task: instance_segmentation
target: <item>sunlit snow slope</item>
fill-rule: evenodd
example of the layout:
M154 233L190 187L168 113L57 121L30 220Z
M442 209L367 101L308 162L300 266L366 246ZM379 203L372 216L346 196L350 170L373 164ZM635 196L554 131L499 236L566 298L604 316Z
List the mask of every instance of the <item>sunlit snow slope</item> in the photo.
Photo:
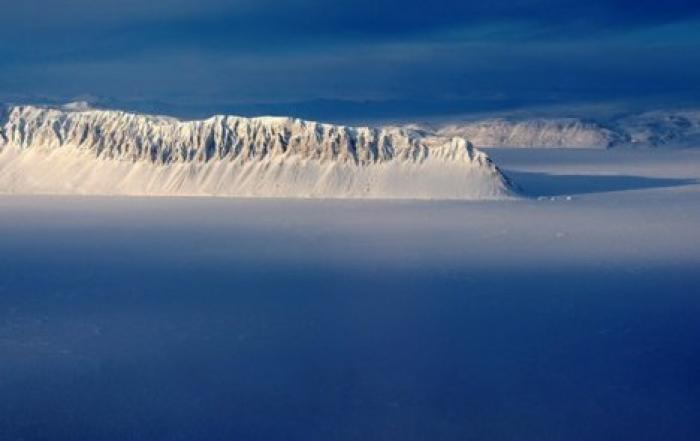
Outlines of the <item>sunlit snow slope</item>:
M395 128L380 129L331 125L288 118L249 118L218 116L198 121L183 121L168 117L142 115L117 111L93 110L80 106L57 108L14 105L4 110L0 132L0 193L159 195L214 195L250 197L498 199L512 196L511 184L484 153L477 150L464 138L427 137L409 129Z

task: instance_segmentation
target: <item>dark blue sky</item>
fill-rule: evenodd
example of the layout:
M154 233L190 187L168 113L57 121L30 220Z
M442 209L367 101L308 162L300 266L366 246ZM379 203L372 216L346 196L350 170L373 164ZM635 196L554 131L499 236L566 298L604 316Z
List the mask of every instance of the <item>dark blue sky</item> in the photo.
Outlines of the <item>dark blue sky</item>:
M696 0L591 0L587 1L553 0L426 1L348 0L169 0L0 0L4 20L0 30L0 101L64 101L83 96L99 97L103 102L191 114L225 111L241 113L293 113L318 117L350 116L363 117L435 114L549 104L566 105L595 102L633 102L645 105L692 104L700 95L700 2Z

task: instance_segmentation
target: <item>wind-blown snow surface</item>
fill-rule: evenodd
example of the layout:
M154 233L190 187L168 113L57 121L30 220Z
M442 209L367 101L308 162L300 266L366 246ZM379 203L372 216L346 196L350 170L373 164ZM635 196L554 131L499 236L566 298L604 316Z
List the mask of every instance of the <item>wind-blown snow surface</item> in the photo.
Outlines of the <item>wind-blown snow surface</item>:
M28 194L155 195L207 195L253 197L468 199L498 199L512 196L510 184L488 157L462 138L426 138L401 128L383 129L345 127L286 118L249 118L218 116L200 121L181 121L173 118L133 114L117 111L90 110L80 105L61 108L18 106L9 108L0 135L0 192Z
M535 198L506 201L227 200L212 198L160 198L0 196L0 439L33 441L212 440L366 441L399 440L698 441L700 405L699 343L700 327L700 150L497 150L489 151Z

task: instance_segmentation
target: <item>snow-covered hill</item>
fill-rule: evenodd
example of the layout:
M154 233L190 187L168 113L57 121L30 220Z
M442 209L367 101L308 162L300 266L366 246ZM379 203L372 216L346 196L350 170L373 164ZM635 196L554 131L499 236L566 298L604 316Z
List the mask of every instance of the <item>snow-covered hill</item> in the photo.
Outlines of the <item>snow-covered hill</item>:
M624 115L613 118L604 118L599 121L592 119L566 118L522 118L518 119L496 118L446 123L435 128L427 126L409 125L404 127L419 131L424 135L435 136L444 138L461 137L467 139L477 147L564 148L605 148L629 146L634 147L687 147L700 145L700 111L688 110L682 111L660 110L651 112Z
M607 148L621 143L625 141L624 135L595 123L571 118L565 119L533 119L521 121L512 121L504 119L490 119L459 124L452 124L442 127L437 131L438 135L446 137L463 137L470 140L474 145L481 147L548 147L552 148L569 147L579 148L584 147Z
M684 111L655 111L619 118L616 123L620 130L628 136L629 143L633 145L689 147L700 146L700 110L686 110Z
M16 106L5 109L0 127L0 192L11 193L162 195L219 195L251 197L404 198L485 199L510 197L513 191L508 180L484 153L477 150L462 137L424 136L413 130L397 128L348 127L277 117L249 118L219 116L197 121L183 121L168 117L142 115L118 111L92 110L83 105L72 104L61 108Z

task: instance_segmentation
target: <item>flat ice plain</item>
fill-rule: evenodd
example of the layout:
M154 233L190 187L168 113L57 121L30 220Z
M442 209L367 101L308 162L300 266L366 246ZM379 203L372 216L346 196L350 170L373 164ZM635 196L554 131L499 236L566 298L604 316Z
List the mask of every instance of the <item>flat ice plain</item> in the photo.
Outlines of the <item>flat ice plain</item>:
M532 198L526 200L477 202L285 200L0 196L0 440L562 440L698 440L700 429L700 150L514 150L498 149L487 152Z

